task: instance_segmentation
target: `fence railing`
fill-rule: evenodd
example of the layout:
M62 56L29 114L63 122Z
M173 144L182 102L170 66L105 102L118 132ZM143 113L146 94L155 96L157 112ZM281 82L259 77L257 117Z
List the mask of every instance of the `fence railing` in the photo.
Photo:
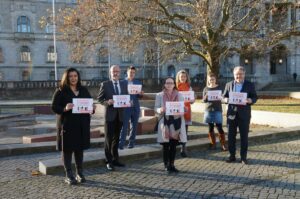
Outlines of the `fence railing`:
M58 86L59 85L59 81L0 81L0 89L10 89L29 88L33 88L31 89L38 88L54 88ZM84 86L91 87L99 87L102 81L98 80L83 80L82 83Z

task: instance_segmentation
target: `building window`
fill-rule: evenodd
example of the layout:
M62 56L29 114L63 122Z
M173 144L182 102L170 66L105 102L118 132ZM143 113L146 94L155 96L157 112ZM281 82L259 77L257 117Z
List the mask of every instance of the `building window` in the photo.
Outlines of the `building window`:
M20 52L21 63L22 62L30 62L31 60L31 53L29 47L25 46L22 46Z
M31 32L30 21L28 17L26 16L20 16L19 18L18 16L17 23L17 32Z
M50 71L49 76L49 80L54 81L55 79L55 71Z
M108 63L109 56L108 55L108 49L106 47L102 47L99 49L98 56L98 62L101 63Z
M23 71L22 74L22 80L25 81L29 81L30 79L30 75L29 71L25 70L27 71Z
M133 60L131 60L131 55L127 53L123 53L122 56L122 62L125 63L129 63Z
M3 72L0 72L0 81L3 81L4 80L4 76Z
M4 62L4 60L2 48L0 48L0 63Z
M55 59L57 62L57 52L54 52L54 47L52 46L50 46L47 51L47 62L51 62L51 63L55 62Z

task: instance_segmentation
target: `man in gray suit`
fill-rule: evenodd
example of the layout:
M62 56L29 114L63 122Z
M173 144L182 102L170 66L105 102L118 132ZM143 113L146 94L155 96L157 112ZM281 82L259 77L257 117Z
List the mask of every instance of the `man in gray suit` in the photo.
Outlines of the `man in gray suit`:
M119 81L120 73L120 67L117 65L112 65L110 68L110 80L102 82L100 88L98 97L98 101L105 107L105 112L104 116L105 120L105 146L106 166L109 171L114 170L114 166L124 167L125 165L119 162L118 146L119 142L120 132L123 122L123 108L114 108L113 105L114 104L113 95L128 95L127 85L125 81Z

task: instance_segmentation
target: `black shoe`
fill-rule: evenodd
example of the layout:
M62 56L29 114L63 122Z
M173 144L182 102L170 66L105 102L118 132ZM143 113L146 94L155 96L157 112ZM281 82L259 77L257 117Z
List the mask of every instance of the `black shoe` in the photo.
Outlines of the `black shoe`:
M228 163L232 163L236 161L236 158L234 157L230 157L225 161Z
M167 169L168 173L177 173L180 171L174 167L176 166L169 166Z
M241 162L242 164L247 165L248 165L248 161L246 159L242 159Z
M134 145L128 145L128 149L130 149L134 148Z
M120 149L118 150L123 150L125 148L122 146L117 147Z
M113 161L113 165L119 167L125 167L125 164L122 163L118 161Z
M114 171L114 168L112 164L108 163L106 165L107 170L110 171Z
M185 151L182 151L180 154L182 155L180 156L184 158L187 157L187 155Z
M76 179L77 182L80 183L85 183L86 181L85 177L81 174L77 174Z
M76 185L77 183L77 182L73 176L67 176L64 181L66 183L69 185Z

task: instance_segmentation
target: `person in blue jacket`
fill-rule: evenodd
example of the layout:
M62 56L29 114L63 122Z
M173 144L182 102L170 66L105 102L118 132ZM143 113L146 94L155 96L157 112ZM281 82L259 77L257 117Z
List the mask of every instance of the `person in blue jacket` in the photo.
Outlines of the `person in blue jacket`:
M132 106L128 108L125 108L123 118L123 126L121 130L120 136L119 147L120 150L124 149L124 146L126 141L126 137L128 133L128 126L130 121L130 127L129 139L128 148L134 148L135 144L135 138L136 138L138 122L140 114L140 107L139 98L141 98L142 97L144 92L142 91L134 94L130 94L130 98L131 100ZM134 66L129 66L127 69L127 77L125 81L126 81L128 85L143 85L140 81L135 79L136 69Z

